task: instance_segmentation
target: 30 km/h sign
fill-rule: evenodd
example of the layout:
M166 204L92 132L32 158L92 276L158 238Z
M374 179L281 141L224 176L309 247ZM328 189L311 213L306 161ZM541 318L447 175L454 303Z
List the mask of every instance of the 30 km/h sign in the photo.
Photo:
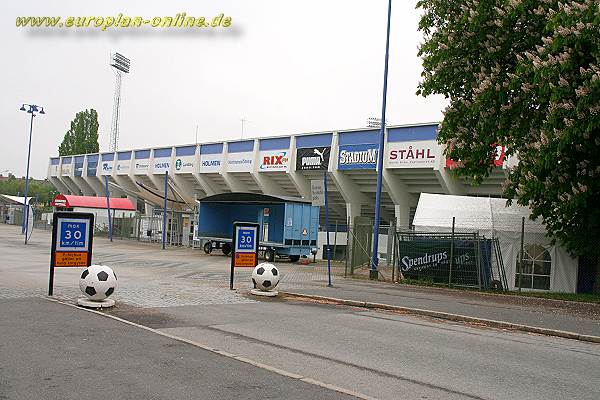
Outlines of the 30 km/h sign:
M230 289L233 289L234 269L237 267L255 267L258 262L258 240L259 224L255 223L235 222L233 225L233 234L232 241L234 245L232 254L230 280Z
M53 295L54 267L85 267L91 265L94 219L94 215L89 213L57 212L53 216L52 244L50 266L49 291L49 295Z

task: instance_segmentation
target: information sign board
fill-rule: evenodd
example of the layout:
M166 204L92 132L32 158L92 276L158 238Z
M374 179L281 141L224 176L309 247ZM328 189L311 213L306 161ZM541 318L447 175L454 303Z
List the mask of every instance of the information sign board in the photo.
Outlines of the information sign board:
M94 215L90 213L62 212L55 212L53 217L52 241L50 267L49 290L49 295L53 295L54 267L85 267L91 265L94 219Z
M235 222L233 225L233 235L232 239L233 245L233 249L231 262L230 285L230 289L233 289L234 269L238 267L255 267L258 262L258 240L259 224L246 222Z

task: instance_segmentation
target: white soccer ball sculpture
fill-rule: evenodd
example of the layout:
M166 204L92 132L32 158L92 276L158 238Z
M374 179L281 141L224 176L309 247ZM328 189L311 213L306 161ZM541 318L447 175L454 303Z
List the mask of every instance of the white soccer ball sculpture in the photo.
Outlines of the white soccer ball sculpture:
M279 282L280 276L278 269L272 264L268 263L262 263L257 265L254 269L252 273L252 280L256 288L265 291L269 291L275 288Z
M85 294L90 300L97 301L101 301L112 295L117 287L117 278L114 272L110 267L102 265L91 265L82 272L79 282L80 291Z

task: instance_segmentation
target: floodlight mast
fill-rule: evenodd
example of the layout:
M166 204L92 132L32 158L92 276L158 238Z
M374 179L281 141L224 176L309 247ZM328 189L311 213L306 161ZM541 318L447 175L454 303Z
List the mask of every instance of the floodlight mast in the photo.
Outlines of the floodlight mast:
M116 76L115 88L114 92L113 111L111 125L111 133L109 149L111 152L117 151L118 147L119 129L120 105L121 97L120 90L121 92L121 85L122 75L129 73L130 67L130 60L126 57L119 53L111 54L109 66L113 67L113 70Z

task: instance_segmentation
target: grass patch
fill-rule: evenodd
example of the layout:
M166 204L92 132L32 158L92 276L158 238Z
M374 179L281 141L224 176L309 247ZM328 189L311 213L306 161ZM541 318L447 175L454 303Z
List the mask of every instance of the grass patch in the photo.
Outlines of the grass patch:
M591 303L600 304L600 293L580 293L582 294L574 293L543 292L522 292L515 291L511 292L495 292L504 295L516 295L521 296L542 298L560 300L565 301L584 302Z
M576 302L583 302L587 303L600 304L600 293L571 293L549 292L510 291L484 290L480 290L476 288L468 287L453 286L451 289L462 290L472 292L480 292L499 295L510 296L519 296L539 298ZM398 282L401 284L425 287L433 287L448 288L448 285L438 284L429 279L412 279L406 278ZM368 275L349 275L348 278L362 280L369 280Z

